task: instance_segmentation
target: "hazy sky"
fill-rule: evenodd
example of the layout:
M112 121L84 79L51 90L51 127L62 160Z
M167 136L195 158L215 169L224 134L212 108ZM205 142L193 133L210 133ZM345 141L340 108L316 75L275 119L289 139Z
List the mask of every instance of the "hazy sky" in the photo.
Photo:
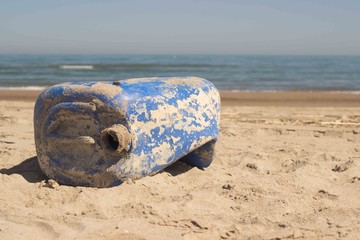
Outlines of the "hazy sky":
M86 54L99 53L130 54L322 54L360 55L360 0L233 0L106 0L69 0L53 1L49 0L37 1L4 0L0 5L0 53L77 53Z

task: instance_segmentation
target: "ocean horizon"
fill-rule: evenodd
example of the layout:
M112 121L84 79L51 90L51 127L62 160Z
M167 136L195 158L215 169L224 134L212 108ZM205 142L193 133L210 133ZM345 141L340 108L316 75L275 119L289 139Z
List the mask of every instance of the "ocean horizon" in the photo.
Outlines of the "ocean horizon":
M86 55L36 54L1 54L0 59L0 89L39 89L63 82L114 81L131 78L146 77L172 77L195 76L207 79L214 83L219 90L239 91L350 91L360 92L360 56L342 56L276 55L116 55L108 54Z

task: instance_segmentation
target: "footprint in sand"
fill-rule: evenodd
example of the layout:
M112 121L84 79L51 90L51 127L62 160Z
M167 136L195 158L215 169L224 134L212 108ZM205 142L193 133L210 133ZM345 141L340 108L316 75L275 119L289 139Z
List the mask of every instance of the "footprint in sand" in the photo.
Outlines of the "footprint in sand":
M337 195L329 193L329 192L323 189L322 189L318 191L317 196L322 197L320 198L325 198L333 200L335 200L339 197Z
M297 160L291 159L289 160L288 160L282 163L282 167L284 167L285 171L286 172L290 172L295 171L300 168L307 165L308 163L307 161L303 160Z
M360 177L355 176L355 177L352 178L351 183L360 183Z
M334 165L336 166L332 169L332 171L337 172L343 172L350 168L353 162L354 161L350 160L344 163Z

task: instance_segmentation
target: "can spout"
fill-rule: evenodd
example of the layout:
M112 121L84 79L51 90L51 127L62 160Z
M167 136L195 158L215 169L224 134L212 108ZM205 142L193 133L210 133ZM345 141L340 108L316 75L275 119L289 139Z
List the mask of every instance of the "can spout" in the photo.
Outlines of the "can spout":
M109 152L117 154L122 152L123 150L127 151L130 149L131 139L130 134L127 129L122 125L118 124L105 129L101 132L101 143L104 149Z

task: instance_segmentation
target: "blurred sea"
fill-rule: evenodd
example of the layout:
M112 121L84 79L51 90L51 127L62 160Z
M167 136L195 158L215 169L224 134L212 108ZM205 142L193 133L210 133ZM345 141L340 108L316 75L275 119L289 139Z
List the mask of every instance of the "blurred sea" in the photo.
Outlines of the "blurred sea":
M360 56L254 56L176 55L49 55L0 55L0 88L24 87L31 88L48 86L62 82L77 81L112 81L130 78L142 77L195 76L205 78L211 81L221 90L262 91L305 90L354 91L360 91Z

